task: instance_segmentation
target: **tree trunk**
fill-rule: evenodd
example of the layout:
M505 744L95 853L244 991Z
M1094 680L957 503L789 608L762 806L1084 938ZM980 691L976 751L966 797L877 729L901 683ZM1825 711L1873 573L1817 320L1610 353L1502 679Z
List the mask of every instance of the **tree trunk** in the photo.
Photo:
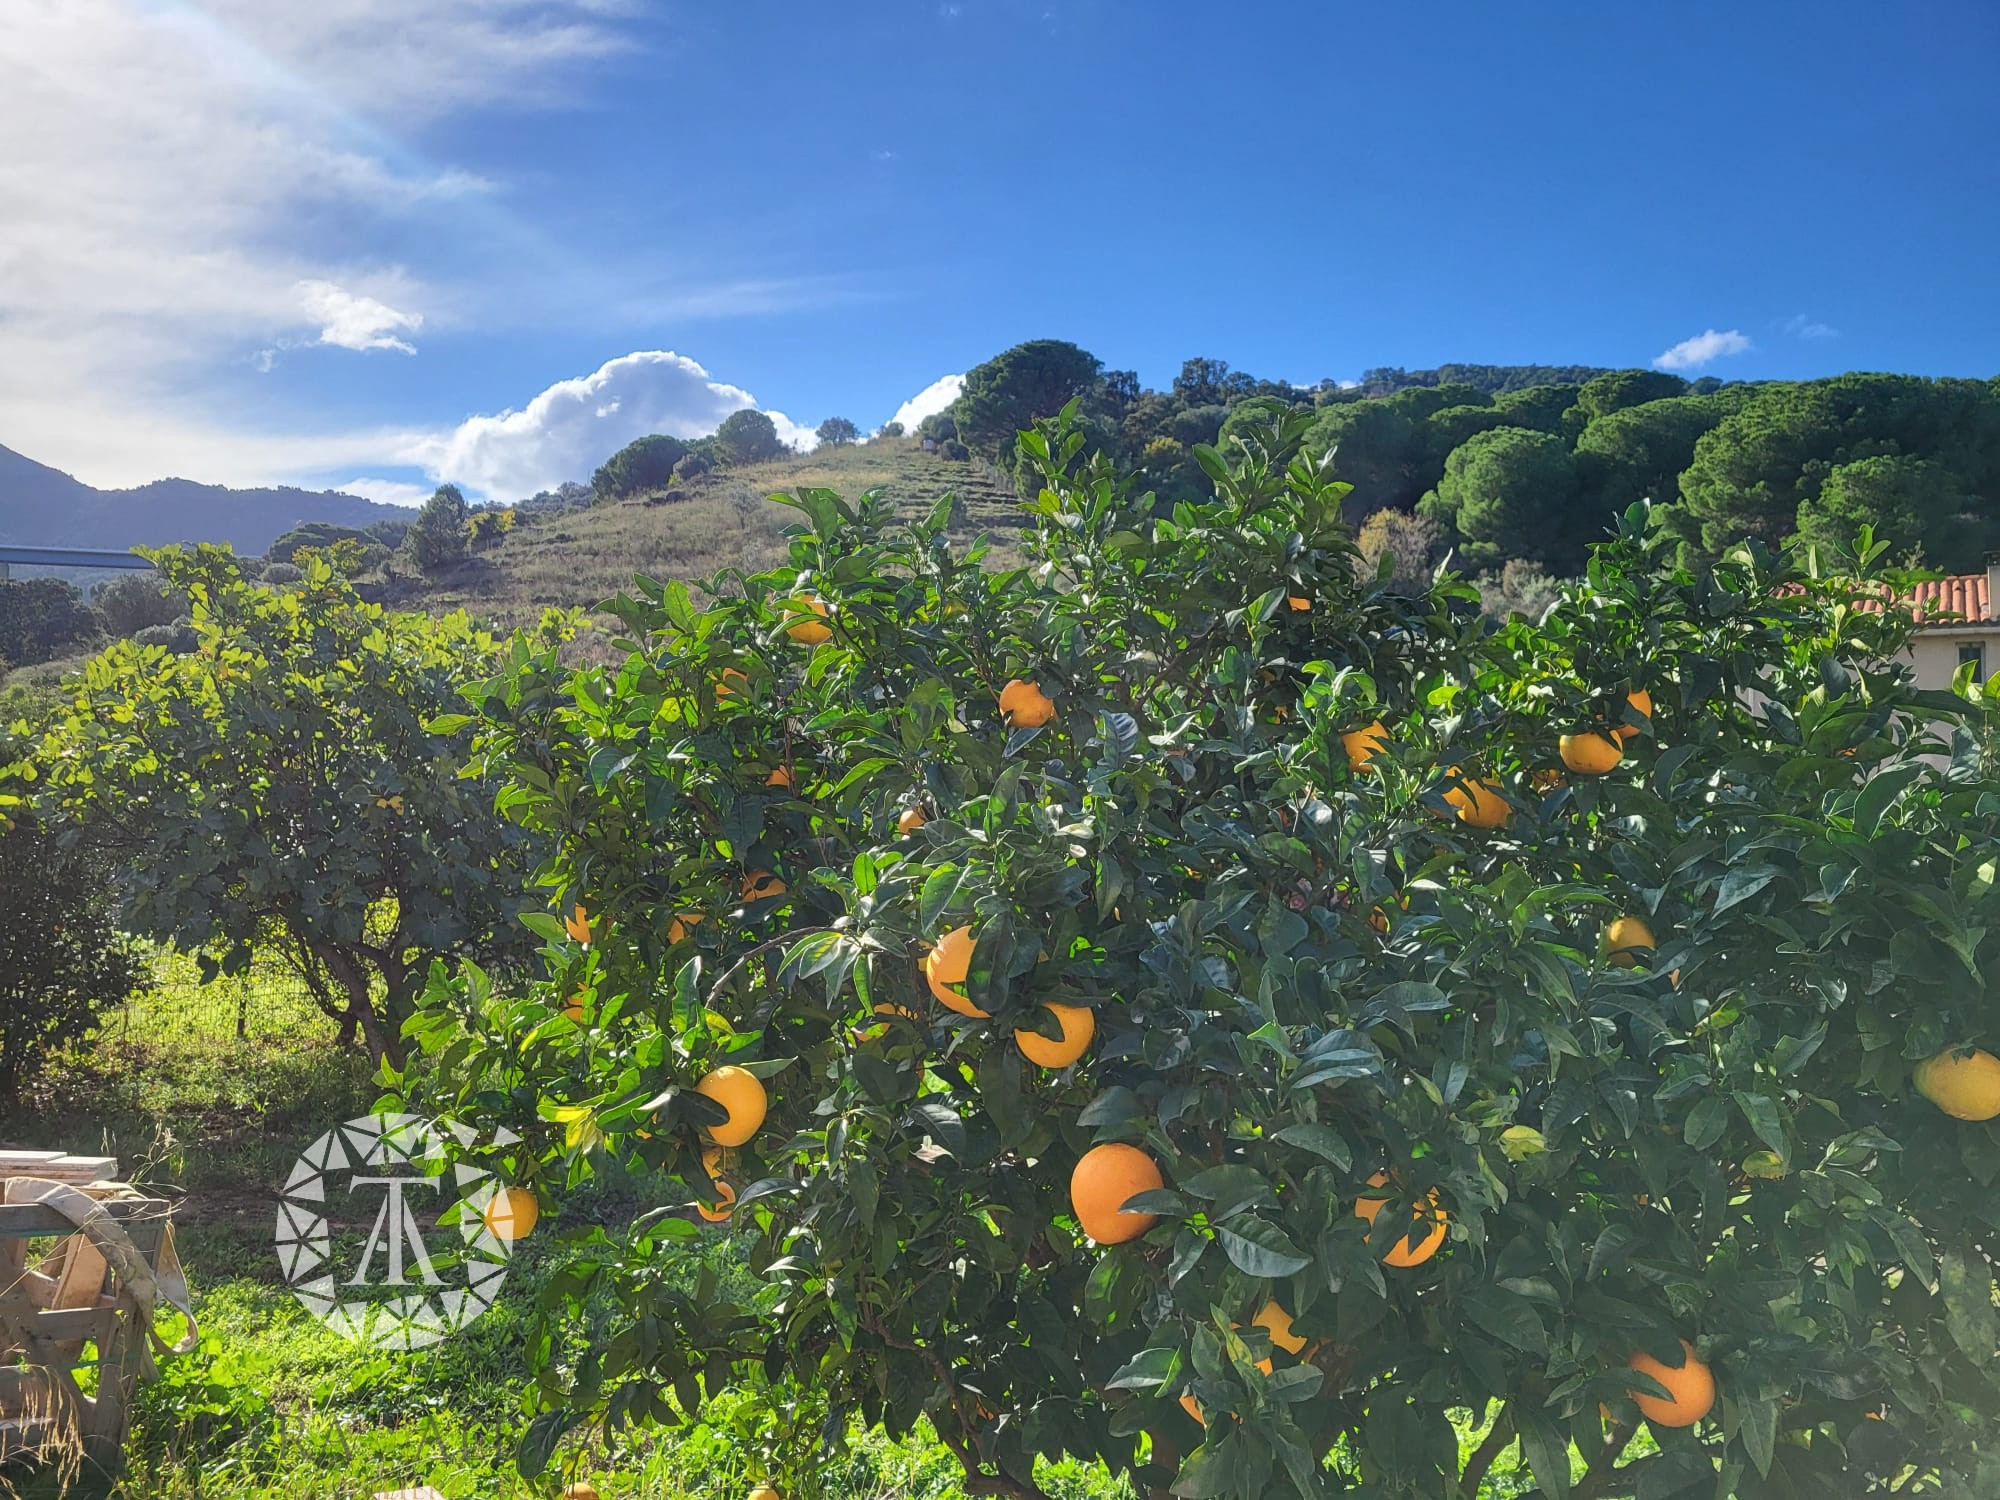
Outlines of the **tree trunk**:
M386 1061L400 1068L402 1059L398 1035L393 1027L386 1025L374 1008L370 972L366 965L344 949L325 945L318 951L318 956L348 999L348 1021L358 1023L371 1057L378 1065Z

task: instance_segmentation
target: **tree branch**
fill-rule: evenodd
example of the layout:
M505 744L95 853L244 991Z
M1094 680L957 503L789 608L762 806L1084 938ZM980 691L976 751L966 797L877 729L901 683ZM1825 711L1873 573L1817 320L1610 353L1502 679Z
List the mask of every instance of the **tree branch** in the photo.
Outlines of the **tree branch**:
M1477 1500L1480 1485L1491 1466L1512 1442L1515 1436L1511 1410L1504 1409L1496 1418L1487 1436L1469 1460L1459 1482L1460 1500Z

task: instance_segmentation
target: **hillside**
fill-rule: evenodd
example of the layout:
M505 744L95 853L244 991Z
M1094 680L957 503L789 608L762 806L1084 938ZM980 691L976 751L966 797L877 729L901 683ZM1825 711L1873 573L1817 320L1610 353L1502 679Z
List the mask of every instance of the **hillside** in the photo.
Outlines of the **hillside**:
M784 555L783 530L797 514L767 501L770 493L819 486L853 497L870 488L882 488L905 516L923 512L949 491L966 502L958 535L968 539L982 531L1004 534L1019 524L1018 506L1008 482L980 463L952 462L924 452L916 439L878 439L870 443L829 448L717 473L665 494L542 515L468 560L432 578L399 577L365 591L401 608L462 609L505 628L531 623L548 607L591 606L628 586L634 573L695 581L725 568L768 569Z
M391 518L407 519L409 511L337 492L311 492L289 487L233 489L173 477L125 490L101 490L0 446L0 544L85 547L115 550L193 540L231 543L241 554L261 554L273 540L301 521L313 520L360 528Z

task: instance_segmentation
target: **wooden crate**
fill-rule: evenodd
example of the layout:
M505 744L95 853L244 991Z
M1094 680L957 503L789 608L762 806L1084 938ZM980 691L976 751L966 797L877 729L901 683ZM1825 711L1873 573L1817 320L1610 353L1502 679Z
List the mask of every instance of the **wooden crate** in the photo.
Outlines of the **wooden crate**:
M75 1451L105 1474L119 1471L135 1387L149 1363L149 1333L133 1293L62 1213L41 1203L0 1203L0 1457ZM99 1204L150 1270L158 1268L170 1221L168 1202L138 1195L106 1195ZM85 1305L50 1307L50 1279L37 1273L28 1256L30 1240L56 1239L96 1281L62 1300ZM95 1365L96 1393L87 1395L77 1381L78 1372Z

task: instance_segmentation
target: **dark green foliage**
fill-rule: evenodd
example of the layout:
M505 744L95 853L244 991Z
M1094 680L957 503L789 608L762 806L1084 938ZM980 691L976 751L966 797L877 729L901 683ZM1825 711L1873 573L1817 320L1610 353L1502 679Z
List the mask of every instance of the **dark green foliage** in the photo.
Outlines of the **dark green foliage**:
M1492 409L1505 414L1513 424L1555 434L1563 434L1566 429L1565 419L1575 406L1581 387L1567 385L1547 385L1510 390L1494 395Z
M860 436L859 428L851 420L841 417L828 417L816 428L816 435L821 445L836 446L856 442Z
M131 638L138 646L159 648L177 654L195 649L198 640L190 623L183 621L171 623L146 626L133 634ZM281 564L275 566L290 567L294 565Z
M88 844L61 840L54 829L28 812L21 799L34 789L14 762L27 749L0 731L0 1118L17 1102L20 1087L49 1047L84 1034L101 1009L118 1005L139 990L145 969L141 957L116 927L116 898L112 871L103 855Z
M967 445L955 439L949 439L940 444L940 451L945 459L956 462L968 462L972 455Z
M446 484L439 487L419 510L405 538L404 551L422 572L430 573L466 557L469 545L468 523L469 509L461 492L455 485Z
M1580 480L1607 508L1614 511L1642 498L1663 504L1677 499L1680 477L1693 458L1698 441L1748 398L1749 388L1736 386L1733 393L1663 399L1625 408L1590 423L1575 441Z
M101 618L106 632L118 637L130 637L149 626L170 624L188 612L188 604L185 598L166 588L157 575L150 573L125 573L93 589L91 601Z
M1888 544L1894 555L1942 564L1982 557L1996 532L1992 518L1973 514L1974 497L1965 493L1962 478L1946 464L1931 459L1884 455L1859 460L1830 469L1817 494L1803 501L1797 514L1800 537L1824 545L1847 546L1863 525L1872 526L1877 540Z
M1038 419L1055 415L1073 399L1090 395L1097 386L1101 361L1074 344L1043 338L1018 345L966 372L962 393L951 410L957 428L956 436L975 452L1007 469L1013 467L1016 437Z
M0 663L18 666L42 663L96 639L102 628L102 620L84 601L75 585L54 578L32 578L0 583Z
M1653 401L1672 398L1687 393L1688 382L1681 377L1664 372L1640 369L1629 369L1604 374L1586 383L1579 392L1577 403L1587 419L1592 421L1612 413Z
M774 422L768 415L753 408L743 408L726 417L714 436L717 453L725 463L738 465L765 461L776 457L788 450L777 434Z
M688 451L686 443L670 435L656 434L636 439L617 452L594 472L591 483L594 494L599 500L614 500L664 489L672 482L676 468Z
M1777 542L1799 527L1801 506L1816 499L1832 470L1863 458L1898 455L1933 460L1952 473L1951 488L1971 498L1972 513L1990 521L2000 504L2000 390L1990 383L1905 376L1853 374L1804 384L1763 386L1700 441L1680 484L1690 534L1704 553L1712 554L1744 534ZM1977 558L1927 556L1926 560L1946 568L1976 566ZM1841 508L1853 504L1853 493L1836 499Z
M943 411L931 414L920 421L915 435L920 439L936 443L958 438L958 430L953 407Z
M1369 397L1390 395L1409 388L1464 384L1491 395L1544 386L1579 386L1596 377L1611 372L1602 367L1574 366L1448 364L1429 370L1408 371L1400 368L1377 368L1364 371L1356 394Z
M899 438L905 435L904 425L900 421L892 420L885 423L880 430L880 436L888 438Z
M1475 435L1449 455L1436 491L1424 498L1420 511L1455 530L1465 563L1476 569L1498 567L1510 558L1535 558L1561 573L1577 571L1585 543L1602 539L1601 527L1586 535L1578 531L1576 474L1568 450L1559 437L1526 429L1504 428Z

